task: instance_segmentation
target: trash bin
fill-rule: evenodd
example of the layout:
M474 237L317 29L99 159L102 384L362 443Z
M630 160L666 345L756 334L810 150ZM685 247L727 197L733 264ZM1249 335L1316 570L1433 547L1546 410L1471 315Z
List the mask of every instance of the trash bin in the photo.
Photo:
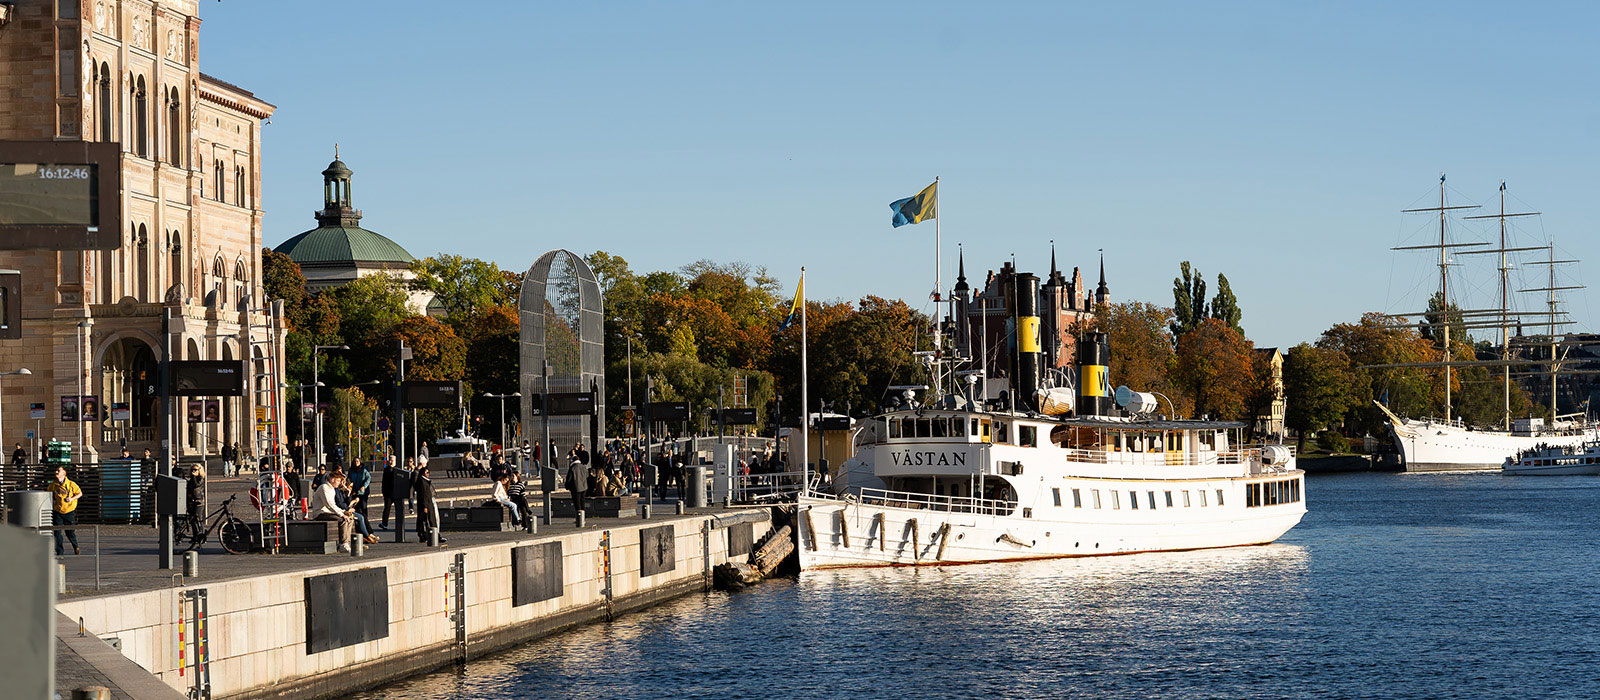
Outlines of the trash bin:
M697 465L688 467L687 503L688 507L703 508L707 506L707 484L706 480L707 472L706 467Z
M5 496L5 504L7 512L6 522L11 525L30 528L46 527L53 524L50 491L25 490L8 492ZM40 534L49 534L46 530Z

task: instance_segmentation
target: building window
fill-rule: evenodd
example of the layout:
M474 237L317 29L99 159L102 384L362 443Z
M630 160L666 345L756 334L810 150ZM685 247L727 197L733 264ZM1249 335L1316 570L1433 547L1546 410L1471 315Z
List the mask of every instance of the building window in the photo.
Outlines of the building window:
M177 231L172 231L170 237L170 245L169 250L170 258L169 271L170 277L169 288L181 284L183 279L182 248L181 234Z
M108 64L102 62L99 70L98 85L99 141L107 143L114 141L112 98L112 81Z
M1052 488L1052 492L1054 504L1057 507L1061 507L1062 504L1060 491L1059 488Z
M242 207L244 206L245 191L244 170L243 166L235 166L235 205Z
M214 186L213 199L220 202L224 200L224 196L225 172L223 162L219 159L213 161L213 174Z
M1074 506L1074 508L1082 508L1082 502L1080 490L1075 487L1072 491Z
M171 165L179 166L183 165L183 121L181 103L178 87L171 87L168 94L168 160Z
M242 303L246 301L250 298L248 286L248 276L244 261L241 259L236 261L234 275L235 290L234 297L236 303Z
M149 157L149 121L148 96L145 79L141 76L137 76L134 80L132 89L134 141L133 145L134 153L141 157Z
M144 224L138 224L135 235L137 251L137 281L136 292L139 302L150 302L151 260L147 230Z
M220 256L214 259L213 270L213 290L215 294L215 300L218 308L222 308L226 306L227 288L227 280L225 264Z

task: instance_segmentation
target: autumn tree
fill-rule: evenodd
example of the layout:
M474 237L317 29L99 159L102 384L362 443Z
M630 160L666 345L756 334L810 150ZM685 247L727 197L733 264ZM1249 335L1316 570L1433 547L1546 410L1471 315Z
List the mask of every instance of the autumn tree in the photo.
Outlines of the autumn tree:
M1208 309L1206 297L1206 284L1203 277L1198 270L1193 270L1189 261L1183 261L1180 265L1180 276L1173 281L1174 306L1172 310L1174 319L1169 326L1174 339L1198 327L1203 319L1208 318Z
M1439 368L1397 367L1392 365L1437 362L1444 357L1438 348L1415 329L1378 313L1367 313L1356 323L1336 324L1323 333L1316 347L1341 351L1349 359L1355 372L1361 379L1356 386L1358 402L1347 412L1346 424L1364 432L1378 432L1387 421L1372 401L1384 402L1396 414L1418 417L1431 415L1443 407L1444 372Z
M1206 318L1192 331L1179 337L1177 342L1175 376L1176 384L1190 396L1194 405L1193 414L1233 420L1254 418L1247 415L1253 391L1258 390L1252 343L1220 319Z
M1124 302L1102 305L1097 313L1097 326L1107 333L1110 347L1110 379L1113 385L1125 385L1135 390L1157 392L1169 397L1179 415L1187 414L1192 409L1187 391L1178 391L1171 378L1176 363L1171 327L1173 316L1169 309L1145 302Z
M1340 425L1346 413L1362 404L1365 396L1371 390L1366 385L1367 377L1353 369L1349 357L1337 349L1301 343L1290 350L1285 357L1283 369L1284 388L1287 404L1284 425L1297 432L1297 444L1303 449L1306 438L1321 430Z

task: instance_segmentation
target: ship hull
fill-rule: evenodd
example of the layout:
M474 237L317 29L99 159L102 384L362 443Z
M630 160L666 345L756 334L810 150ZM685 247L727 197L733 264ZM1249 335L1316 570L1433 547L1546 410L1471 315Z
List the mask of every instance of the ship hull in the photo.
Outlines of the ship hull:
M1131 509L1125 501L1114 511L1107 502L1102 509L1045 506L1028 518L1018 513L1002 516L895 507L828 498L803 497L800 502L800 562L803 569L853 567L953 565L1263 545L1273 542L1298 523L1306 511L1303 501L1247 507L1242 478L1222 485L1227 497L1220 506L1213 497L1201 508L1197 494L1190 494L1186 508L1180 495L1171 508L1165 507L1165 493L1199 490L1194 482L1093 484L1100 489L1138 492L1143 508ZM1146 494L1154 490L1160 507L1150 510ZM1219 484L1211 482L1202 487L1212 494ZM1302 480L1296 491L1303 494L1303 473L1291 477Z
M1407 472L1475 470L1500 470L1507 460L1522 451L1535 448L1541 445L1575 446L1596 438L1596 430L1588 429L1567 434L1516 434L1503 432L1470 430L1459 426L1423 421L1402 420L1393 423L1396 442L1403 455Z

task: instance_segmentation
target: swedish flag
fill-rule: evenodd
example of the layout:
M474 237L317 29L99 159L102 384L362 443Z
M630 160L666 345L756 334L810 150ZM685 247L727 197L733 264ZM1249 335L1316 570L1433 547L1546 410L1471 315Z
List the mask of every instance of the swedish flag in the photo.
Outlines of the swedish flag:
M937 190L938 182L936 181L913 197L898 200L890 204L891 209L894 213L892 221L893 227L920 223L928 219L937 218Z
M797 285L795 297L788 314L781 323L778 331L781 332L787 329L800 317L804 304L804 276L803 272Z

